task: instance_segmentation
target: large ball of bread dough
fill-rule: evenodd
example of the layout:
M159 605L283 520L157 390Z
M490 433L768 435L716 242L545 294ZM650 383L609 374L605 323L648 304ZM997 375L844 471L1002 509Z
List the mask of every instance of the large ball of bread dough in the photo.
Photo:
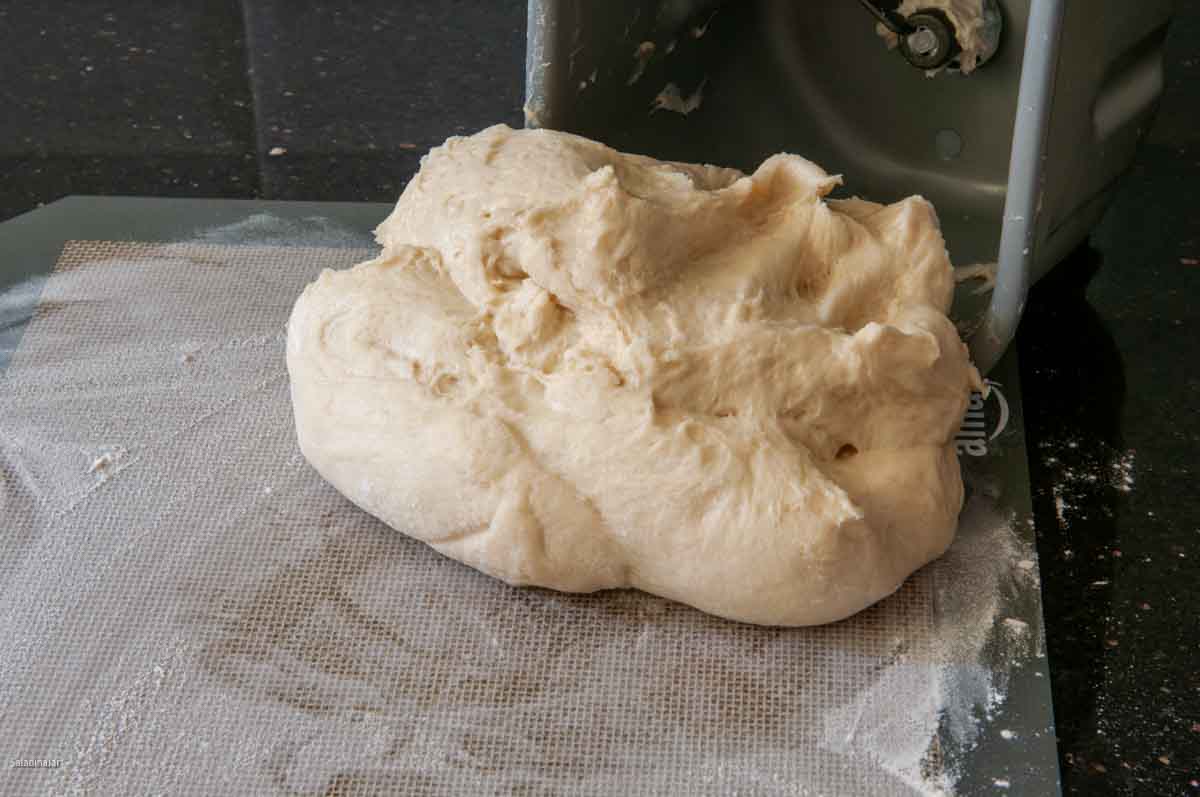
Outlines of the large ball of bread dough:
M321 475L361 508L439 551L507 582L576 592L633 586L729 618L763 624L806 625L842 619L891 593L916 569L943 553L953 536L964 492L952 441L977 375L947 313L953 276L932 206L917 196L886 207L860 200L823 200L839 180L796 155L774 155L749 176L733 169L665 162L622 153L571 134L495 127L433 149L377 233L382 255L346 271L325 271L299 298L289 322L287 356L300 449Z

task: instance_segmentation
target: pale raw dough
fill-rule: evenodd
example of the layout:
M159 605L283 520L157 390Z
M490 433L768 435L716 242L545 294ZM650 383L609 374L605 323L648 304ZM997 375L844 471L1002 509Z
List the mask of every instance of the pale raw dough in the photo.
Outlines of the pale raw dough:
M329 482L362 508L447 555L506 581L577 592L632 586L739 621L803 626L843 618L893 592L911 572L944 552L953 536L964 492L952 440L978 375L947 316L954 280L933 208L917 196L886 207L860 200L823 200L839 180L793 154L773 156L750 177L731 169L655 161L567 134L494 127L431 151L378 232L381 256L344 272L325 271L299 298L289 322L287 354L298 437L303 454Z

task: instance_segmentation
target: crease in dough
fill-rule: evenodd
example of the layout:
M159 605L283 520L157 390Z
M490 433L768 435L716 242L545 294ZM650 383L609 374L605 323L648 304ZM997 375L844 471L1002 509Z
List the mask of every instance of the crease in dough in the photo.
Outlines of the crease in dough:
M289 322L287 356L298 439L307 460L344 495L393 527L504 581L578 592L634 586L737 621L802 626L845 618L893 592L910 573L942 553L952 540L964 492L952 440L979 376L947 316L955 279L932 206L918 196L885 206L858 199L827 199L840 180L797 155L773 155L753 173L623 154L587 139L548 130L514 131L502 125L450 140L430 153L377 233L380 256L343 272L326 271L299 297Z

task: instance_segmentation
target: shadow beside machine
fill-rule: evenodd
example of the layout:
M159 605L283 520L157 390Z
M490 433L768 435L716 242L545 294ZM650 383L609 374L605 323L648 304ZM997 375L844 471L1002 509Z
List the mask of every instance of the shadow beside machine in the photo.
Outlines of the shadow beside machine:
M1087 286L1101 267L1100 253L1084 244L1039 282L1032 290L1018 336L1034 515L1037 529L1047 640L1062 771L1066 772L1088 764L1065 754L1095 745L1088 730L1104 680L1105 649L1113 643L1103 633L1111 606L1114 559L1121 556L1116 537L1122 495L1130 490L1132 463L1125 451L1120 421L1126 390L1123 362L1115 342L1086 297Z

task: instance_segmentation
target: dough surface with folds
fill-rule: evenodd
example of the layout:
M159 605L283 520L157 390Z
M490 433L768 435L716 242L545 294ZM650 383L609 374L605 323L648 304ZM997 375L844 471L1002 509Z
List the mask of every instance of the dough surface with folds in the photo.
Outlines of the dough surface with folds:
M940 555L952 541L964 492L952 440L978 376L947 314L954 278L933 208L918 196L889 205L824 198L839 180L794 154L771 156L751 176L732 169L656 161L566 134L495 126L431 150L377 234L381 255L346 271L326 271L299 297L289 322L287 356L297 432L302 452L319 473L359 507L443 553L508 582L577 592L632 586L726 617L761 624L806 625L841 619L890 594L916 569Z

